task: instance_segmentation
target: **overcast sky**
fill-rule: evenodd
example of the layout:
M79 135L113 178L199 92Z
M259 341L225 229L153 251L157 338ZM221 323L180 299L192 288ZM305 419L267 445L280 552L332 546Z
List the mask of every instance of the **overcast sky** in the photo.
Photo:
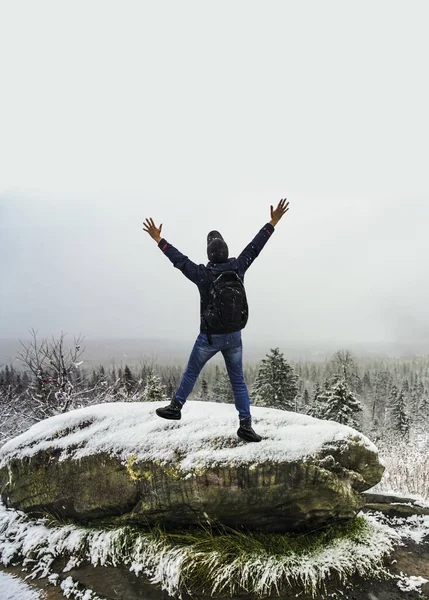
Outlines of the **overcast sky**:
M429 91L427 75L429 5L425 2L306 2L234 0L211 2L118 1L28 2L14 1L0 7L0 182L0 337L24 337L32 326L44 335L65 332L93 337L141 337L194 339L199 329L199 291L175 269L141 227L145 216L163 223L163 236L196 262L206 262L206 234L211 229L221 230L233 255L237 255L269 219L269 206L287 196L291 208L245 277L251 313L245 338L270 340L379 341L429 337L429 183Z

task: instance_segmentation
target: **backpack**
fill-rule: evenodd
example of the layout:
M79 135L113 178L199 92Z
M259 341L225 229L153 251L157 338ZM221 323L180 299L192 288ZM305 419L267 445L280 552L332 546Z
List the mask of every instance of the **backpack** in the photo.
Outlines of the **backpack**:
M204 312L203 317L209 331L213 333L229 333L243 329L247 323L248 317L248 305L244 285L242 280L235 271L224 271L215 278L211 284L209 292L210 296L209 304Z

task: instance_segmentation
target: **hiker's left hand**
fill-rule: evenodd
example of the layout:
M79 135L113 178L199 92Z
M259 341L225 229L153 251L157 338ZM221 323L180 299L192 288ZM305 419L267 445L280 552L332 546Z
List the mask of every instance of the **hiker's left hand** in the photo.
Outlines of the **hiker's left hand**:
M154 222L152 218L147 218L143 224L143 229L158 243L160 242L162 238L161 236L162 224L160 224L159 228L156 227Z

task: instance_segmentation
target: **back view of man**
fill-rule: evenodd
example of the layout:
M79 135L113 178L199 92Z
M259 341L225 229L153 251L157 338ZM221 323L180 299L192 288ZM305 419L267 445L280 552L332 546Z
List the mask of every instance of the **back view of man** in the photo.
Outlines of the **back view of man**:
M252 428L249 394L243 377L241 332L247 321L247 301L243 284L244 274L261 251L272 234L276 225L289 208L289 201L282 199L275 210L271 205L271 219L259 232L252 241L237 258L228 258L228 246L219 231L211 231L207 237L207 253L209 261L207 265L197 265L161 237L162 223L157 229L152 218L144 220L144 230L157 242L159 247L176 268L180 269L185 276L198 286L200 294L200 333L195 343L179 387L169 406L155 410L158 416L168 419L181 419L181 409L192 390L201 371L208 360L218 352L222 352L234 395L235 405L239 414L239 428L236 435L247 441L258 442L262 439Z

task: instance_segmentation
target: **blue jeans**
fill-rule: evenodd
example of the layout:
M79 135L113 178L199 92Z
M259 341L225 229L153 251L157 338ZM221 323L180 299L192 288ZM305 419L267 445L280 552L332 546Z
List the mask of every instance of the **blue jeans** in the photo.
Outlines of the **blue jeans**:
M229 378L231 382L235 403L240 419L250 418L250 402L246 384L244 380L242 364L242 346L241 331L237 331L229 334L211 334L212 345L208 343L207 333L200 333L195 343L192 351L184 374L175 396L183 405L191 392L202 369L208 360L214 356L218 351L222 352L225 362Z

